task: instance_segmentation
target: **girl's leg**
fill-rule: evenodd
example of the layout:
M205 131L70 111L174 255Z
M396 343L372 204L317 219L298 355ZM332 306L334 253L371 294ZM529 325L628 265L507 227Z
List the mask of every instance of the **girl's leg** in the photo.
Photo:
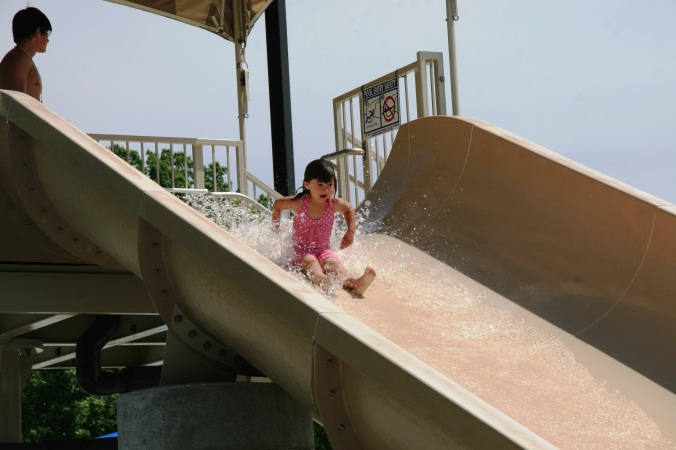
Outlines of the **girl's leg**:
M314 255L308 254L303 259L300 265L301 269L312 283L325 289L327 289L330 281L329 277L325 274L321 265L318 260Z

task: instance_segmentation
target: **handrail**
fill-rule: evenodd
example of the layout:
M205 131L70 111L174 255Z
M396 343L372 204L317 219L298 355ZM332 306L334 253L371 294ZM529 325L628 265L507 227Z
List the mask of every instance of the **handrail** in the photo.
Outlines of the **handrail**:
M332 160L337 159L341 157L353 155L362 156L365 154L365 150L358 148L348 148L341 150L328 154L322 156L321 159Z
M111 139L117 142L135 142L156 143L171 143L205 145L222 145L237 146L242 140L223 139L217 138L191 138L179 137L157 136L125 135L110 134L88 133L89 136L98 141L110 141Z
M210 192L206 189L201 189L179 188L165 188L166 191L175 194L207 194Z

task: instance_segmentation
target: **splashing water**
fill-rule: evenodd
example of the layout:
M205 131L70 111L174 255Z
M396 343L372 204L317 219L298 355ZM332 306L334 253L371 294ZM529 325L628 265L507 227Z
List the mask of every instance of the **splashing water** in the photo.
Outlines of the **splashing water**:
M185 197L188 205L216 223L221 227L276 264L285 269L300 280L309 281L298 267L288 267L288 263L296 256L292 246L292 219L286 214L282 215L278 232L273 231L270 215L255 208L242 205L240 200L230 199L217 199L206 194L192 194ZM331 239L332 248L338 248L347 228L342 216L337 214ZM329 298L342 288L341 280L336 279L324 289L318 286L312 285L317 292ZM364 217L356 219L358 224L364 221ZM346 265L347 270L351 268Z
M587 368L576 360L574 352L561 340L544 332L506 306L492 303L483 286L469 284L452 273L447 266L399 241L384 236L358 235L352 246L337 253L348 270L358 273L369 264L378 272L376 281L363 300L345 295L338 285L326 291L316 288L319 293L381 334L560 448L575 449L637 448L676 449L676 443L662 436L657 424L634 402L602 379L591 374ZM269 215L238 205L236 201L218 200L202 195L188 197L190 205L276 264L284 268L294 255L291 245L291 219L282 216L280 232L274 233ZM338 214L332 238L333 247L337 249L346 228ZM357 219L358 229L367 229L365 214ZM296 278L307 281L298 270L290 270Z

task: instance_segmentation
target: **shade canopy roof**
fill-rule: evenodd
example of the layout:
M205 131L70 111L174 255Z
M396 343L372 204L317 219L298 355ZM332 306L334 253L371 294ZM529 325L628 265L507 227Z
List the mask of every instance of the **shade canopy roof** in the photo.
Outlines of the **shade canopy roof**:
M256 21L273 0L106 0L113 3L117 3L160 15L211 31L230 41L235 41L237 30L243 30L238 39L245 40ZM238 28L234 19L238 9L240 13L240 22Z

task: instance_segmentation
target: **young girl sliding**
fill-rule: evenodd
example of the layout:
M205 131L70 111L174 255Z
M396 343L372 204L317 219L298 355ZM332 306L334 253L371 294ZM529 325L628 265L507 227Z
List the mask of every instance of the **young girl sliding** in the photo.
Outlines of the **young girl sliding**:
M357 278L347 272L339 258L330 248L330 240L333 228L334 213L343 213L348 230L341 240L340 248L344 249L353 243L355 231L355 212L353 207L343 199L334 196L336 178L333 167L330 162L321 159L310 162L305 169L303 185L303 191L295 196L285 197L276 200L273 206L272 220L275 231L279 230L281 211L290 210L294 212L293 223L293 246L296 256L291 262L290 266L298 266L308 277L312 283L328 291L334 280L342 282L343 286L361 295L366 291L377 275L371 267L367 267L362 275Z

